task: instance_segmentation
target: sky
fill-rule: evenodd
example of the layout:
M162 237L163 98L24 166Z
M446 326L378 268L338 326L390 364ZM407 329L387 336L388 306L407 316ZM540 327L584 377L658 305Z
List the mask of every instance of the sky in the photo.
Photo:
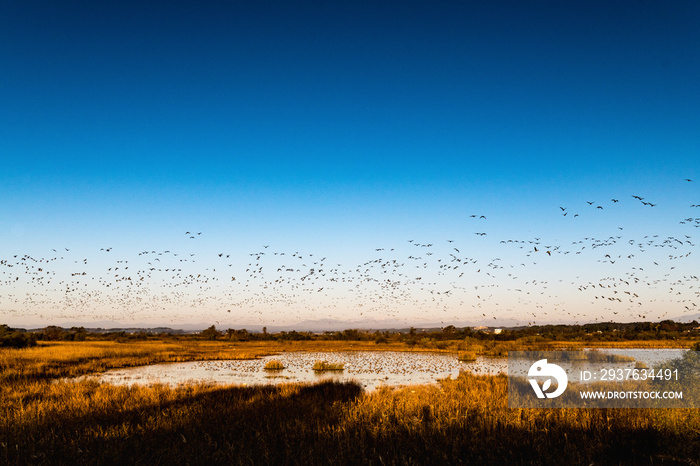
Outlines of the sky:
M339 2L224 2L38 1L4 2L0 7L0 299L0 321L16 326L101 322L178 325L204 322L232 328L316 321L367 323L520 325L571 322L658 320L700 313L697 281L700 187L700 6L696 1L639 1Z

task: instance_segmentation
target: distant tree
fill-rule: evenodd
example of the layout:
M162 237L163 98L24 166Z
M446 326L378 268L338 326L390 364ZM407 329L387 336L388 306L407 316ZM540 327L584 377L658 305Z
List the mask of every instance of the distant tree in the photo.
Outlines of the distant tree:
M19 348L23 348L36 345L36 335L27 332L23 330L14 329L4 324L0 326L0 347Z
M74 334L74 340L77 341L82 341L86 340L87 332L85 328L81 326L82 327L73 327L69 330Z
M375 331L374 335L373 335L375 343L379 344L388 342L388 339L386 335L378 331Z
M344 340L353 341L357 341L361 340L360 332L356 329L347 329L342 332L342 339Z
M227 340L236 341L246 341L250 340L250 336L249 332L245 329L238 330L229 328L226 333Z
M64 336L64 332L63 328L56 326L46 326L41 333L41 339L46 340L60 340Z
M220 332L216 330L216 329L215 325L212 325L212 326L202 331L201 334L205 339L211 340L215 340L220 334Z

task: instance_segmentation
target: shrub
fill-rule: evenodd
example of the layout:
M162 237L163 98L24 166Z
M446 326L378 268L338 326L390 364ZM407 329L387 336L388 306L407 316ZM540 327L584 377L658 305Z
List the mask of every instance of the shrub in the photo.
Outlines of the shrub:
M464 362L471 362L476 360L477 356L475 352L469 351L465 351L467 352L460 352L458 356L458 360Z
M267 370L282 370L285 368L283 364L280 361L276 360L270 360L265 364L264 369Z
M330 363L326 361L316 361L313 366L313 370L317 372L334 371L344 371L344 363Z
M0 327L0 347L21 348L36 346L36 335L15 329L3 324Z

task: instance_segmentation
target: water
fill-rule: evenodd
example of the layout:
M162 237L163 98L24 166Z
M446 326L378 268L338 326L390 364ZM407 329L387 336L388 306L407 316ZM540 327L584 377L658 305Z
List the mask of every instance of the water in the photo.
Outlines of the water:
M460 371L471 371L477 374L495 374L506 371L505 359L480 357L475 361L467 363L459 362L455 353L359 351L355 352L288 352L253 360L239 360L205 361L161 364L131 368L111 370L97 376L99 381L117 384L141 384L162 383L172 385L190 382L200 382L222 384L243 384L247 385L310 382L323 380L356 381L368 390L372 390L382 385L403 385L436 383L437 379L458 376ZM319 360L344 364L344 371L319 373L312 370L313 364ZM264 366L270 359L282 362L286 369L279 371L265 371Z
M508 373L508 359L479 357L474 362L459 362L455 353L358 351L354 352L288 352L253 360L232 360L171 363L112 370L93 377L102 382L117 384L146 384L161 383L174 386L182 383L199 382L218 384L236 384L245 385L312 382L323 380L356 381L370 391L384 385L394 386L436 383L438 379L458 376L460 371L468 371L478 375ZM685 350L665 349L644 350L640 349L603 349L604 353L629 355L651 366L682 355ZM312 370L313 363L319 360L344 364L344 372L318 373ZM263 366L272 359L282 362L286 369L279 371L266 371ZM618 368L634 367L634 362L609 365Z
M591 383L599 381L598 379L602 374L602 369L610 370L611 369L634 369L636 362L644 362L648 368L652 368L657 365L664 362L681 357L688 350L680 349L598 349L602 353L634 357L634 361L613 363L605 362L583 360L565 361L555 361L560 367L566 371L569 382L576 382ZM510 358L508 366L508 375L513 376L526 376L534 360L530 359L524 359ZM597 377L586 380L581 380L581 371L598 371ZM541 357L537 355L537 360Z

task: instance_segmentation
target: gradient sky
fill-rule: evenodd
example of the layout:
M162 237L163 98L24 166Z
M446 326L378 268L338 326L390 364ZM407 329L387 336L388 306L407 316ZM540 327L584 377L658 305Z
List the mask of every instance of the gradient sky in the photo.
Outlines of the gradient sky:
M3 2L0 14L0 261L0 321L15 325L100 321L160 323L217 322L221 325L283 324L322 319L485 324L651 320L698 313L697 248L700 186L700 5L696 1L647 1L334 2L59 2L35 1Z

